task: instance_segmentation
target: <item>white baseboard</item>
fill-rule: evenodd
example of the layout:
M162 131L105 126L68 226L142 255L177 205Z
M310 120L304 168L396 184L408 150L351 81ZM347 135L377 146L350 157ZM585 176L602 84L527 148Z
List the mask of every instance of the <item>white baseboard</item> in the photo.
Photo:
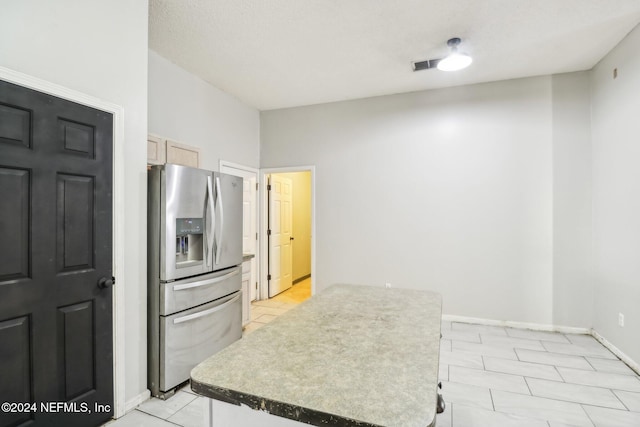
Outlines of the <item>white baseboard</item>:
M602 336L596 331L592 329L590 334L615 355L623 362L639 375L640 375L640 365L637 363Z
M498 320L451 315L443 315L441 319L448 321L464 323L469 323L492 326L508 327L520 329L526 329L538 331L542 331L581 334L591 334L591 329L587 328L573 327L555 325L523 322Z
M640 365L633 360L593 329L589 328L572 327L544 324L498 320L451 315L442 315L442 319L446 321L477 324L492 326L509 327L521 329L526 329L538 331L544 331L566 333L591 335L633 370L640 375Z
M136 408L136 407L150 398L150 392L148 389L131 399L125 402L125 414Z

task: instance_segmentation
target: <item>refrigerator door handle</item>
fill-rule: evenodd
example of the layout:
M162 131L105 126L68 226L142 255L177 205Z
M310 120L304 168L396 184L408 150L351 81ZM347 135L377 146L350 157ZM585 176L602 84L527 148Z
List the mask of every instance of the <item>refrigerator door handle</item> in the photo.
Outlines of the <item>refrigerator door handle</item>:
M199 287L213 284L218 283L239 274L240 269L235 269L234 271L215 278L190 283L174 285L172 290L177 291Z
M216 247L215 259L215 263L218 265L221 254L223 238L224 222L224 204L222 198L222 194L220 182L220 178L218 175L216 178L216 191L217 195L216 204L220 207L219 211L220 223L220 229L216 230L215 234L217 238Z
M177 324L207 316L224 309L238 300L242 296L240 291L239 294L233 298L220 305L213 308L196 313L177 318L174 319L172 323Z
M211 211L212 221L213 228L212 233L207 233L207 227L205 223L205 230L204 231L206 236L205 241L205 250L206 264L208 267L211 266L211 261L213 250L213 240L211 234L215 234L215 208L213 199L212 178L210 174L207 178L207 202L205 206L205 221L206 223L206 211L208 206Z
M209 250L208 244L209 236L207 230L207 214L208 208L209 194L208 189L205 195L203 214L203 220L204 224L203 231L203 235L204 255L205 264L208 268L210 265L208 258Z

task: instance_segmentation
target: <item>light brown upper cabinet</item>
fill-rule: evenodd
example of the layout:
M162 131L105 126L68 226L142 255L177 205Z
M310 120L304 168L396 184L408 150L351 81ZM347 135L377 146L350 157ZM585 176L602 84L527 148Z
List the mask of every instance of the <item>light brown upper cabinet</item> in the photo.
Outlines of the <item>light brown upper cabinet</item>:
M166 162L169 163L195 167L199 167L200 148L195 147L169 140L166 140Z
M147 140L147 163L151 165L170 163L194 167L199 167L200 148L184 144L163 138L155 135L149 134Z
M164 139L155 135L149 134L147 140L147 163L155 165L160 164L166 163L166 144Z

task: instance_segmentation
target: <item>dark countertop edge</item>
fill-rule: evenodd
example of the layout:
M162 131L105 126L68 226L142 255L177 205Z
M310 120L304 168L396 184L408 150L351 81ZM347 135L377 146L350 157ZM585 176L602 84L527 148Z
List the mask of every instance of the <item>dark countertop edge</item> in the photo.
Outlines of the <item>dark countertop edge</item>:
M243 254L243 262L246 261L247 261L255 257L255 254Z
M239 406L244 404L251 409L266 412L269 414L316 426L324 425L342 427L385 427L376 424L372 424L347 418L286 403L276 401L248 394L238 392L201 383L191 378L191 389L198 394L209 398Z

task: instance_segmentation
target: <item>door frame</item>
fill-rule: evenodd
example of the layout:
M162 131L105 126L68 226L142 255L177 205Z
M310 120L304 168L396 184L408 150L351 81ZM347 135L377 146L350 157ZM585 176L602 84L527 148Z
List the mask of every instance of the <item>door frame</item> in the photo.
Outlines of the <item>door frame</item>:
M268 241L267 237L268 219L268 206L267 175L280 173L303 172L310 172L311 188L311 296L315 295L316 291L316 237L315 206L316 202L315 197L315 166L309 165L307 166L297 166L260 169L260 190L259 194L260 202L260 222L259 226L260 254L259 299L268 299L268 282L267 278L268 270Z
M260 214L260 195L256 194L255 223L254 225L258 236L255 247L255 252L254 257L251 261L251 273L252 281L259 281L259 276L258 271L260 263L260 244L262 236L259 231L260 229L260 220L259 222ZM219 171L222 173L229 173L228 169L234 169L250 173L255 174L256 182L259 190L260 177L259 169L220 159L219 162ZM256 294L256 299L260 299L260 293L259 290ZM250 286L255 286L253 282ZM261 289L259 285L257 289Z
M100 99L69 88L4 67L0 66L0 79L30 89L103 111L112 114L113 118L113 209L113 274L117 279L117 285L113 287L114 291L113 300L113 364L114 418L118 418L124 415L126 411L125 390L125 319L124 315L126 278L123 271L125 255L124 250L125 244L124 223L124 148L124 110L122 106L104 101Z

